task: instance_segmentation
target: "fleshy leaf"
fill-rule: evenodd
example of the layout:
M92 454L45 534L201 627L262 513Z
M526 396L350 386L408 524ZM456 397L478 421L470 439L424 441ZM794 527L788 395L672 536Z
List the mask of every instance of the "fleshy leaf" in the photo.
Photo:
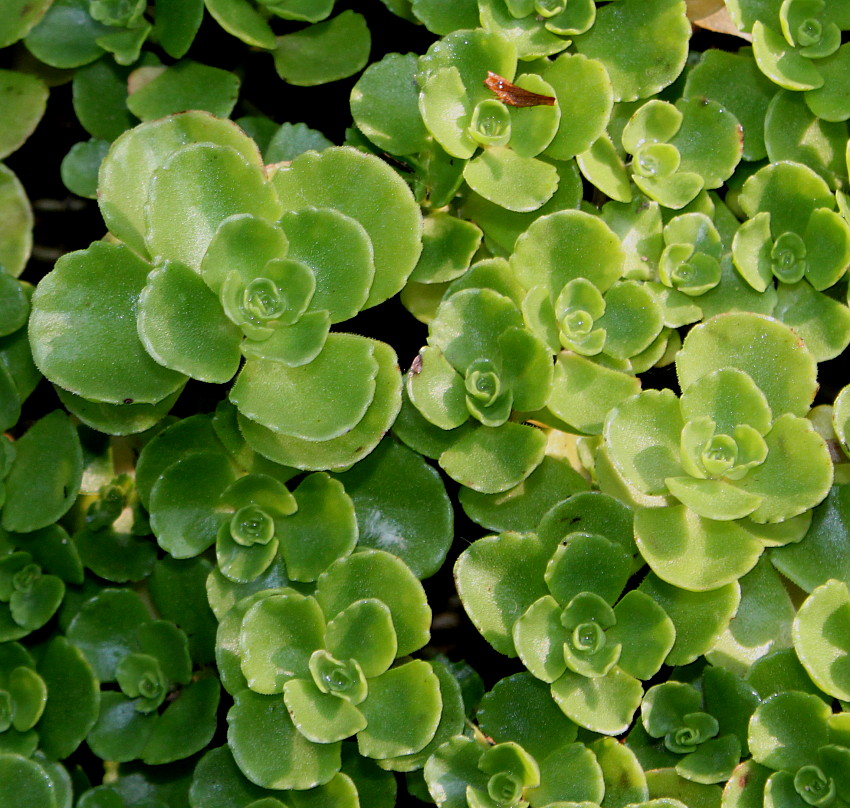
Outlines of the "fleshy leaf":
M458 591L467 613L478 630L497 651L508 656L516 656L512 635L513 624L536 600L548 594L543 577L552 550L533 534L504 533L500 536L486 537L475 542L461 554L455 566L455 576Z
M421 250L422 221L420 212L406 183L385 163L377 157L348 148L329 148L320 153L306 152L295 159L289 167L279 171L272 177L272 184L278 192L284 211L296 211L309 206L333 208L359 222L364 227L372 242L376 277L365 306L373 306L389 298L401 289L415 266Z
M230 380L238 368L241 356L239 352L241 331L225 317L217 298L197 274L181 264L168 262L150 273L146 285L139 298L138 331L147 351L159 364L202 381L222 383Z
M429 638L430 612L422 585L405 564L396 557L384 551L367 549L335 562L320 577L317 583L316 596L327 619L331 620L357 600L376 598L390 609L398 643L397 656L403 656L423 646Z
M306 789L328 782L340 768L340 743L315 744L307 740L294 726L282 699L257 694L244 689L234 697L234 705L228 714L228 744L241 771L253 782L265 788L276 789Z
M546 444L545 434L537 428L511 422L507 422L498 427L481 426L463 436L440 456L440 465L452 479L481 493L499 493L514 487L528 476L542 462Z
M312 86L347 78L362 69L368 61L371 44L371 36L363 15L347 10L329 20L277 38L274 54L275 67L279 76L289 83L299 86Z
M436 731L440 719L441 705L439 681L429 665L421 660L413 660L369 680L369 694L361 709L368 722L366 729L358 733L358 745L362 755L379 759L414 753L423 748L431 739Z
M794 645L801 662L815 683L830 696L847 700L850 693L850 633L847 629L846 619L850 609L850 595L845 584L836 580L831 580L813 591L799 609L793 625Z
M549 163L530 157L522 157L507 146L494 146L485 150L464 167L464 179L473 190L486 199L511 211L528 212L538 209L554 194L558 183L558 171Z
M321 609L313 597L305 597L288 589L280 594L275 594L258 601L245 613L240 634L241 666L249 687L255 692L269 695L283 692L285 683L296 678L311 679L308 661L313 652L323 647L325 624Z
M630 724L643 696L643 688L638 680L615 666L607 675L595 678L588 678L568 670L552 686L552 696L567 716L580 726L605 735L618 735L624 732Z
M342 436L362 420L374 397L378 367L372 343L358 336L345 334L333 334L318 357L306 365L290 368L271 360L259 359L248 360L239 375L230 394L231 399L245 416L279 433L310 441L325 441Z
M157 364L147 353L138 335L134 316L130 316L144 287L150 267L126 248L96 241L86 250L68 254L58 261L54 269L39 285L33 296L30 332L34 360L39 369L52 381L80 397L113 404L156 403L175 391L186 380L183 375ZM79 347L83 343L87 348L86 354L80 358Z

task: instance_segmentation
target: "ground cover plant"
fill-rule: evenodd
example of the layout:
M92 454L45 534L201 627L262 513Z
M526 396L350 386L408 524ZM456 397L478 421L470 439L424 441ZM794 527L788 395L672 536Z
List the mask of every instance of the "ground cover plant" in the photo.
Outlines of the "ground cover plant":
M430 803L446 808L839 808L850 805L850 322L847 272L850 265L850 0L6 0L0 19L0 444L0 805L30 808L377 808Z

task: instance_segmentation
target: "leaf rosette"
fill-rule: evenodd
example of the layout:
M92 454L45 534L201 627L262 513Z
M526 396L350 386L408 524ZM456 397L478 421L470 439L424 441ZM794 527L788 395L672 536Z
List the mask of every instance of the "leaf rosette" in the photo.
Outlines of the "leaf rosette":
M748 314L716 317L691 331L676 361L682 392L680 399L670 390L640 392L611 411L605 422L604 441L611 463L625 482L644 495L672 497L681 504L641 509L636 516L635 533L641 553L658 576L674 585L695 590L709 590L731 582L754 567L767 538L769 543L793 540L763 536L759 526L793 519L817 505L829 491L833 471L825 443L805 417L813 390L814 361L791 331L777 321ZM730 342L711 357L707 352L719 336L747 323L749 336L758 332L774 354L766 362L781 361L786 379L768 378L769 366L757 367L758 357L736 357Z
M753 760L768 770L769 776L754 784L750 791L771 808L803 808L807 806L834 806L842 808L850 803L850 749L847 745L846 721L847 713L833 714L827 705L815 695L790 689L768 697L756 710L749 721L749 746Z
M622 130L622 147L631 157L630 170L632 180L645 195L667 208L681 209L695 198L701 190L718 188L730 177L741 158L743 139L741 127L734 115L712 100L691 98L679 100L675 105L654 99L638 108Z
M355 735L362 755L383 761L420 752L435 736L441 717L442 703L440 682L431 667L421 660L399 661L427 641L430 613L421 585L402 561L382 551L365 550L331 565L318 579L314 595L303 595L289 588L269 592L255 600L244 613L238 635L238 656L246 685L254 694L281 699L286 708L286 721L308 750L320 745L315 755L334 754L340 741ZM242 737L238 728L247 720L254 697L244 696L231 713L231 744L238 764L251 780L267 787L306 787L292 783L288 786L274 785L256 774L266 751L252 738Z
M775 283L779 295L775 315L799 332L819 361L824 361L840 354L850 341L850 314L846 305L823 293L841 280L850 265L850 227L840 213L835 210L835 198L824 180L805 164L791 162L778 162L762 168L746 181L740 195L741 208L749 218L740 225L733 240L732 253L736 268L749 285L761 293Z
M806 103L815 115L826 121L842 121L850 117L850 107L840 88L846 80L850 50L842 45L842 33L850 28L850 13L845 3L832 3L821 0L784 0L756 14L751 23L752 29L753 54L760 70L773 82L786 90L802 92ZM738 1L741 7L739 14L751 14L750 3Z
M516 76L518 49L499 31L473 30L455 31L433 45L420 60L420 82L419 108L427 130L450 156L464 160L463 177L475 193L494 204L513 212L535 211L554 195L559 183L559 172L550 160L567 160L588 148L605 131L612 105L610 82L601 64L580 55L564 54L541 71ZM576 97L575 87L588 87Z
M654 293L637 281L621 279L625 257L619 238L601 217L582 211L565 210L539 217L517 241L509 264L525 289L522 307L525 324L557 357L551 393L539 419L559 428L582 433L599 433L606 411L639 389L639 381L630 373L632 359L639 363L663 332L663 310Z
M359 336L328 333L330 327L397 293L413 270L421 247L422 217L405 183L378 158L345 147L307 153L267 177L257 145L232 123L192 111L143 124L117 138L101 167L101 209L109 227L127 246L96 244L59 264L42 288L31 323L35 360L64 392L69 407L98 429L123 433L146 429L167 412L188 377L216 383L228 382L248 357L230 395L244 416L246 437L275 461L314 470L345 467L371 452L398 412L400 380L391 348ZM55 340L50 325L60 313L86 334L93 349L83 370L69 340ZM136 319L112 317L114 310L136 311ZM359 192L352 195L339 184L345 175Z
M632 568L630 555L620 546L597 534L573 533L564 539L548 562L544 576L548 593L532 603L513 625L513 642L526 668L536 677L551 684L552 697L572 721L593 731L611 735L619 734L627 728L644 692L639 680L650 678L658 671L674 644L676 632L673 623L664 611L649 595L634 590L621 596ZM588 589L590 570L594 570L595 579ZM590 706L606 704L604 711Z
M202 749L209 741L214 731L220 688L217 679L195 676L186 634L171 621L153 619L139 596L126 589L105 589L85 602L68 625L68 640L82 651L101 683L117 683L118 688L101 691L99 716L87 739L92 750L102 758L126 761L141 758L145 763L156 764L180 760Z
M429 345L422 349L416 365L408 374L406 390L412 404L427 423L449 432L465 427L449 437L449 442L440 455L440 464L449 475L466 486L485 493L494 493L512 487L530 474L541 462L545 440L539 430L515 422L513 413L540 409L548 398L553 364L545 345L524 326L522 315L512 299L491 289L471 288L461 290L443 300L430 326ZM481 463L488 454L490 467Z
M703 695L693 685L674 681L668 681L648 689L641 705L641 719L643 728L649 737L663 742L664 752L672 755L676 772L687 780L706 784L726 782L741 759L742 745L738 736L726 730L703 702Z
M38 744L38 735L35 729L44 711L47 700L47 686L38 672L30 654L19 643L5 643L0 648L0 749L28 757L34 752Z

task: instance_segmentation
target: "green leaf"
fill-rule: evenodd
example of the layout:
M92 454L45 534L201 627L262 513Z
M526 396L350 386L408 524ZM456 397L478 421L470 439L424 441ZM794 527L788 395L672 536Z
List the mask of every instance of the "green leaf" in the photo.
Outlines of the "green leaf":
M689 71L685 86L685 97L690 98L706 97L718 103L733 114L740 122L744 131L743 158L750 161L762 159L766 156L764 137L765 115L770 101L776 93L775 87L761 72L752 56L745 51L736 54L710 48L703 53L698 64Z
M512 268L526 288L544 284L554 300L563 287L575 278L588 278L603 294L620 276L624 254L617 236L600 218L582 211L562 211L538 218L517 241L514 254L510 257Z
M572 743L576 737L577 727L565 716L552 699L549 687L529 673L524 672L501 679L482 699L477 715L477 719L482 731L498 743L512 740L520 745L537 759L542 760L553 751L553 747ZM516 705L522 705L523 709L517 710Z
M549 146L557 132L562 113L560 103L554 104L540 104L529 107L509 107L511 127L510 147L519 155L525 157L537 156ZM551 98L555 97L553 86L534 73L519 75L515 81L516 86L528 91Z
M813 63L795 51L776 31L757 20L752 26L753 51L760 70L775 83L789 90L801 91L814 89L823 85L824 79Z
M665 480L670 493L686 505L688 509L710 520L729 521L743 518L752 514L762 504L762 498L757 494L723 480L703 479L687 476L670 477Z
M20 276L29 257L32 247L33 214L25 190L13 172L5 166L0 165L0 228L0 261L6 273L14 277Z
M814 510L811 526L801 542L772 550L769 558L781 573L809 593L830 579L847 580L847 571L850 567L850 560L845 549L845 538L848 532L845 503L850 495L850 487L844 485L833 488L823 502Z
M42 17L27 35L24 42L27 48L37 59L55 68L72 68L81 66L93 61L103 54L103 49L96 43L96 39L114 30L89 16L87 0L57 0L43 12L35 11L35 17Z
M677 148L681 157L680 171L697 173L704 178L706 188L718 188L731 176L741 157L743 145L743 129L733 114L716 102L704 99L689 99L677 101L677 107L683 114L682 125L669 142Z
M401 381L395 353L387 344L371 340L374 356L378 364L378 372L375 387L375 395L362 420L341 437L325 441L306 440L278 433L239 414L239 426L250 446L261 455L283 465L310 470L344 470L370 453L393 424L401 404ZM299 398L298 407L304 406Z
M441 716L441 702L439 682L431 667L423 660L414 660L390 670L369 681L369 695L360 707L368 722L366 728L358 733L358 745L360 753L368 757L385 758L417 752L425 746L435 734Z
M139 298L137 323L139 334L149 354L160 364L202 381L222 383L230 380L238 368L241 357L239 347L242 336L239 328L226 318L216 297L197 273L179 263L167 262L150 273L146 285Z
M795 771L802 766L817 764L817 750L828 742L828 729L827 720L831 713L829 708L818 696L792 691L774 695L768 698L757 707L750 721L749 730L749 745L753 760L775 770Z
M196 272L218 226L230 216L239 213L249 213L273 222L280 215L281 209L274 190L261 171L234 148L210 143L194 143L177 150L153 173L145 206L146 246L157 259L181 261Z
M590 678L577 674L568 669L552 686L552 696L567 716L580 726L605 735L618 735L624 732L631 723L643 695L643 688L638 680L614 666L604 677Z
M418 455L387 437L370 456L338 476L353 504L359 532L358 546L379 549L387 549L402 559L420 579L435 573L442 563L451 543L453 532L453 516L451 504L439 474Z
M850 68L850 49L843 45L839 49L822 60L818 59L817 69L823 78L823 85L805 93L805 100L810 109L819 119L830 122L846 121L850 116L850 108L846 94L842 89Z
M571 656L565 662L565 645L569 635L561 623L562 608L555 599L546 594L531 604L513 625L513 641L515 649L526 668L537 678L547 683L555 682L565 672L568 662L574 662Z
M22 532L34 531L52 524L66 513L76 498L80 488L82 473L82 451L76 431L67 416L57 410L37 421L15 444L16 457L5 480L6 500L2 515L2 525L7 530Z
M204 4L211 15L221 27L247 44L252 46L273 51L276 41L274 33L263 15L245 0L204 0Z
M657 391L649 390L627 399L609 413L606 419L603 435L612 461L620 474L634 487L647 494L661 494L667 491L666 480L681 473L679 461L679 443L683 423L678 401L672 391L667 390Z
M628 101L651 96L672 82L682 70L686 60L690 28L683 3L658 0L629 0L597 9L596 21L589 31L573 38L574 46L579 53L599 60L606 68L613 86L615 100ZM622 31L629 31L631 35L625 43L622 38Z
M17 754L0 753L0 799L17 808L61 808L56 799L57 790L46 770L35 761Z
M19 148L34 131L46 108L48 89L42 80L34 76L10 70L1 70L0 75L0 101L7 115L0 138L0 159L4 158Z
M316 597L327 619L331 620L356 601L371 598L379 599L390 609L398 643L397 656L401 657L421 647L429 640L430 612L422 585L405 564L396 557L384 551L367 549L335 562L317 579Z
M585 151L575 156L576 160L583 176L593 185L613 200L624 203L632 202L632 192L628 174L624 164L608 134L603 134Z
M753 469L737 483L744 491L761 496L761 503L750 517L758 523L782 521L803 513L823 500L832 485L832 465L828 459L828 451L822 437L813 429L809 420L785 414L774 422L772 429L765 437L768 448L767 460Z
M576 431L588 434L600 434L606 415L640 390L640 381L630 374L603 366L586 357L565 350L557 358L554 372L552 392L547 405L550 412L567 423ZM545 421L545 415L540 419Z
M821 119L814 115L806 104L808 94L789 91L776 92L767 110L764 120L765 141L769 158L773 161L793 161L804 164L815 171L833 188L839 187L845 167L844 155L847 137L847 127L843 122L837 123Z
M468 132L473 106L469 98L459 69L452 64L432 72L425 81L419 96L419 109L424 123L430 133L451 157L467 160L473 156L478 146Z
M481 746L470 738L459 735L452 738L438 748L425 764L424 777L432 799L438 800L441 808L468 808L467 796L467 787L474 787L486 792L488 777L477 767L483 751Z
M201 261L200 273L207 285L219 296L226 278L235 271L246 284L258 277L270 262L279 260L287 256L288 240L281 227L266 220L248 213L239 213L226 218L215 231Z
M69 756L81 743L95 723L98 715L100 695L98 683L93 670L80 651L69 643L64 637L55 636L46 646L38 664L38 672L43 679L51 695L38 723L39 747L53 759L61 759Z
M94 200L97 196L97 177L100 166L109 148L109 142L93 139L88 141L75 144L63 160L60 170L63 183L73 193Z
M348 556L357 544L358 530L354 505L341 483L325 474L308 475L293 492L298 510L286 519L281 537L281 548L290 578L296 581L315 581L334 560Z
M550 164L532 157L522 157L507 146L494 146L485 150L466 165L463 174L468 185L482 197L511 211L528 212L538 209L554 194L558 183L558 171Z
M135 318L128 315L135 309L150 267L126 248L97 241L86 250L68 254L58 261L54 269L39 285L33 297L30 330L33 357L40 370L53 382L81 397L110 404L157 403L181 386L186 377L154 362L144 349L137 332ZM78 347L84 343L88 350L82 357Z
M248 359L229 395L242 414L277 432L312 442L325 441L345 435L362 420L373 401L379 364L374 357L373 343L357 335L336 334L330 336L318 357L306 365L290 368L272 360ZM305 409L310 411L310 418L304 418Z
M40 0L34 4L26 0L14 0L13 4L9 6L7 14L0 25L0 47L6 47L14 43L26 35L32 27L36 25L50 5L51 0Z
M252 802L271 796L267 790L257 786L248 780L235 763L229 747L225 745L209 751L198 761L192 780L189 796L189 805L203 805L209 808L230 808L237 805L246 806Z
M162 119L148 122L132 129L117 139L103 163L100 179L99 204L106 223L112 233L142 255L146 254L145 240L146 224L144 210L152 177L171 155L187 143L202 142L234 147L258 172L262 166L262 160L256 143L232 122L216 118L204 112L190 111Z
M767 560L763 559L740 581L741 591L741 602L736 614L708 657L712 662L740 675L745 675L755 663L776 649L786 647L790 644L791 623L795 614L795 610L781 579Z
M275 67L279 76L290 84L301 86L313 86L349 77L363 68L368 60L371 43L371 37L363 15L348 10L327 21L313 25L294 33L278 37L274 55Z
M459 493L459 500L469 518L486 528L497 532L508 531L528 531L537 529L541 513L545 514L560 502L575 493L587 490L589 484L564 459L545 456L542 462L523 482L501 494L482 494L468 488L462 488Z
M593 592L609 604L613 604L623 591L631 573L631 556L617 543L598 535L577 532L567 535L555 550L549 562L544 576L550 592L560 604L566 604L582 592Z
M641 584L638 590L652 597L671 619L676 629L676 641L666 661L670 665L687 665L711 649L737 611L740 601L740 585L736 582L706 592L692 592L674 587L650 573Z
M386 605L375 599L363 599L353 603L327 624L326 639L328 651L340 660L355 659L366 677L370 678L386 672L396 657L397 644L390 611Z
M777 237L786 232L803 234L813 212L820 208L832 209L834 205L832 195L826 182L809 167L800 163L780 162L767 165L754 174L745 182L739 198L739 205L749 217L754 217L760 212L770 213L771 232Z
M206 111L217 117L227 118L234 108L239 92L240 80L234 73L186 59L168 67L127 97L127 108L142 121L154 120L189 109Z
M313 680L297 678L286 682L283 687L284 701L295 726L304 737L315 743L325 744L343 740L366 728L367 720L359 709L348 701L329 693L324 693L315 685Z
M512 634L514 623L536 600L548 594L543 577L552 550L534 534L506 533L477 540L460 555L455 566L455 578L458 592L468 615L479 632L500 653L510 657L516 655Z
M283 692L285 683L294 678L310 679L308 660L313 652L324 647L325 619L315 598L303 596L291 590L285 590L280 594L272 594L254 603L248 610L243 618L239 641L242 671L250 688L256 692L269 695Z
M311 309L329 311L332 323L342 322L354 316L365 306L375 275L372 244L366 229L356 219L331 208L306 208L284 214L280 223L289 241L288 257L305 263L314 272L316 287L310 305Z
M562 746L540 761L540 787L529 789L527 793L533 805L580 805L600 804L605 793L604 774L593 751L579 742Z
M614 608L617 623L607 631L608 642L623 645L617 665L627 673L641 680L649 679L657 673L674 644L676 633L674 625L664 611L652 598L637 590L633 590L626 593Z
M373 242L376 281L371 287L366 306L373 306L389 298L401 289L415 266L421 250L421 214L406 183L384 162L377 157L348 148L327 148L322 153L306 152L295 159L289 167L275 172L272 181L285 211L295 211L311 206L332 208L360 222Z
M278 127L272 126L268 144L263 148L265 163L289 162L304 152L311 150L320 152L334 144L320 132L310 128L302 123L284 123Z
M340 743L315 744L307 740L294 726L282 698L258 695L249 690L243 690L234 696L234 705L228 713L228 743L239 769L255 784L272 789L307 789L328 782L340 768Z
M389 53L380 61L369 65L352 89L350 101L351 113L356 125L370 141L382 149L396 155L413 154L424 151L427 146L428 133L419 112L417 87L414 78L417 71L417 58L412 54Z
M212 452L195 452L168 466L155 482L150 492L151 526L161 547L175 558L188 558L198 555L214 543L218 529L225 516L217 507L221 493L236 479L233 466L225 455Z
M773 319L750 313L732 313L718 316L693 328L687 336L677 357L676 365L680 386L684 389L701 377L723 367L734 367L747 373L765 395L775 417L787 412L801 416L807 413L817 388L815 360L802 342L790 329Z
M472 258L480 246L482 233L476 225L443 212L435 212L424 218L423 251L410 279L420 283L442 283L453 280L463 274L469 267Z
M850 595L844 583L833 579L815 589L801 606L793 624L794 646L800 660L814 682L829 695L846 700L850 691L850 668L847 663L850 637L845 625L847 616L850 612Z
M439 456L440 465L452 479L481 493L500 493L513 488L528 476L542 461L545 451L546 441L545 434L537 428L511 422L507 422L498 427L481 426L463 436Z
M561 54L545 69L544 77L554 90L563 123L545 151L546 155L558 160L566 160L586 151L604 134L611 112L613 101L611 82L601 62L579 54Z

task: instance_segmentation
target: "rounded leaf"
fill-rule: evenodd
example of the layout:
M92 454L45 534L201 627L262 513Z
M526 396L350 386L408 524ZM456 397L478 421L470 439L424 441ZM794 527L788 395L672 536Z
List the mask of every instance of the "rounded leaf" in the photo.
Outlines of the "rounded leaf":
M44 375L60 386L81 397L111 404L157 403L183 384L185 376L160 365L149 356L139 338L133 314L151 267L124 247L95 241L88 249L68 254L59 260L51 273L42 280L33 296L29 331L34 361ZM80 345L86 345L86 353L80 354Z
M845 583L833 579L815 589L801 606L793 623L794 646L800 660L813 680L820 688L833 697L850 701L850 631L846 620L850 612L850 594Z
M316 597L327 619L331 620L356 601L371 598L379 599L390 609L398 643L397 656L403 656L423 646L428 640L431 613L421 584L406 565L396 557L384 551L367 549L335 562L317 580Z
M367 307L383 302L401 289L416 265L421 249L422 218L409 187L391 167L377 157L353 149L334 147L319 153L307 152L296 158L289 167L277 170L271 181L279 195L284 211L296 211L306 207L324 207L333 208L359 222L370 236L374 253L375 279L366 302Z

